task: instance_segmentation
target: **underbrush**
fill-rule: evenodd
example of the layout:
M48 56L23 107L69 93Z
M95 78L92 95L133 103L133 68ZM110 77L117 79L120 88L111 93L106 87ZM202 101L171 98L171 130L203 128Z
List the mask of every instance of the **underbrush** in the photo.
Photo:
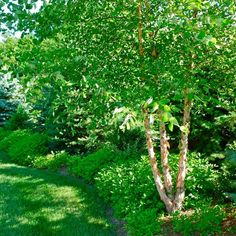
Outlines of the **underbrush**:
M154 184L152 175L147 158L143 157L139 160L132 160L121 163L115 163L112 165L102 169L97 175L95 184L98 190L100 196L104 198L106 201L111 203L114 207L116 214L121 217L124 217L131 213L135 213L138 211L146 209L151 207L156 209L159 211L164 211L164 206L160 200Z
M210 206L209 202L201 202L201 206L197 208L193 211L193 213L188 214L178 213L173 215L173 219L172 220L174 231L180 233L184 236L194 235L198 235L205 236L218 234L222 232L222 222L226 215L224 210L223 207L217 205L213 207L211 206Z
M113 147L109 146L101 149L84 157L78 155L74 156L70 156L67 152L57 152L49 154L48 143L48 137L43 134L37 133L27 130L19 130L11 132L0 128L0 149L6 152L9 156L11 160L19 164L44 169L57 170L62 167L67 167L69 173L81 177L89 183L94 183L100 196L114 208L116 216L125 220L127 223L126 227L130 235L145 235L149 236L156 235L163 233L164 221L160 220L161 216L165 215L165 207L160 199L155 186L148 158L147 156L141 156L136 149L132 149L120 151ZM218 206L212 207L210 203L217 198L214 196L221 196L224 189L222 179L226 179L230 175L226 171L232 171L228 167L223 168L226 174L219 171L215 165L209 163L207 159L202 157L197 153L190 153L188 163L188 172L186 180L186 195L183 210L193 212L192 214L173 214L171 222L172 231L185 235L211 235L221 232L221 225L225 215L222 207ZM178 162L179 156L175 154L170 154L171 166L174 182L178 169ZM202 204L202 198L207 200ZM160 156L157 161L160 162Z
M159 198L153 179L147 156L144 156L138 160L132 160L121 163L114 163L114 164L102 169L97 175L95 183L101 196L107 201L112 203L117 211L118 215L124 216L130 213L134 213L138 210L152 207L156 209L160 212L164 211L164 206ZM207 160L201 159L198 154L192 153L189 159L189 170L186 182L186 195L185 208L194 207L197 201L202 198L210 197L209 192L215 193L218 185L219 172L213 169L213 165L209 164ZM170 158L174 164L172 169L176 177L177 170L176 168L178 160L178 155L171 155Z
M114 153L112 149L104 148L105 149L101 149L94 153L90 154L84 158L82 158L79 156L72 158L69 164L69 168L70 172L85 179L87 182L93 181L94 176L98 173L98 171L114 159Z
M3 130L5 129L1 130L1 134L2 138L0 141L0 150L2 150L8 153L10 148L18 141L24 136L26 135L28 131L26 130L19 130L12 132L13 131Z
M222 235L222 223L226 217L226 213L223 206L215 205L217 206L212 206L210 202L204 201L200 201L198 206L193 210L189 210L182 212L176 212L170 216L166 216L163 214L157 214L156 209L146 209L130 215L126 217L127 223L127 228L130 236L144 236L163 235L199 236Z
M0 142L5 138L12 132L3 128L0 128Z
M25 165L30 165L34 158L38 155L44 155L48 153L47 142L48 142L48 138L46 135L38 133L32 133L31 131L27 130L18 130L10 133L10 134L0 141L0 150L2 150L6 152L9 156L11 160L18 164Z
M127 217L126 218L127 224L127 228L129 232L129 235L136 236L148 236L159 235L162 231L162 221L157 219L159 218L158 217L157 210L153 208L149 209L147 209L139 211L135 214L131 214Z
M75 156L71 158L68 164L69 171L73 174L81 177L87 181L88 182L94 182L95 178L100 171L101 170L106 167L108 167L115 163L124 163L129 160L131 159L135 159L139 158L135 150L131 149L127 151L120 151L113 147L109 146L98 150L95 152L90 154L85 157Z
M53 153L49 154L45 156L38 156L33 159L32 164L33 167L41 169L48 169L56 171L57 170L60 168L65 167L67 166L69 161L71 158L71 157L68 153L61 151L63 152Z

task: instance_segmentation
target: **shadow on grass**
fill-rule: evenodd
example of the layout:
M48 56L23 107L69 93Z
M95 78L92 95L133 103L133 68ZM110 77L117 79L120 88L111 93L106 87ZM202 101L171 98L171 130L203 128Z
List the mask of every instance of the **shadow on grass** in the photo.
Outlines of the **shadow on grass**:
M75 178L39 170L22 167L0 161L0 235L9 236L34 235L41 236L61 235L65 236L76 235L82 236L99 235L103 236L110 235L116 235L105 214L105 205L97 196L95 191L84 184L78 182Z

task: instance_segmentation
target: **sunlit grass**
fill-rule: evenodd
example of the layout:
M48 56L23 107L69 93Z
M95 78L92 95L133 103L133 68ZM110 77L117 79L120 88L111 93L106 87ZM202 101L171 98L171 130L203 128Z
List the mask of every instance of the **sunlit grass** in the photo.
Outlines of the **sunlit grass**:
M75 178L63 176L53 173L22 167L3 161L4 157L0 152L0 235L9 236L17 236L38 235L46 236L56 235L71 236L75 235L82 236L99 235L103 236L115 234L104 212L105 207L101 201L97 198L96 192L85 185L78 182Z

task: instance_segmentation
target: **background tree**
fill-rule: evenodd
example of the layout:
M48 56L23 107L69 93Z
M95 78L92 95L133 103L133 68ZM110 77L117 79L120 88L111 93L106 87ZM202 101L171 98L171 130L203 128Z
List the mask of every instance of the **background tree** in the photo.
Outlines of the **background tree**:
M16 88L17 84L15 80L15 82L12 82L9 78L10 75L9 74L7 75L0 75L0 126L4 126L9 119L14 113L15 112L20 101L18 97L17 99L15 92L16 94L17 89Z

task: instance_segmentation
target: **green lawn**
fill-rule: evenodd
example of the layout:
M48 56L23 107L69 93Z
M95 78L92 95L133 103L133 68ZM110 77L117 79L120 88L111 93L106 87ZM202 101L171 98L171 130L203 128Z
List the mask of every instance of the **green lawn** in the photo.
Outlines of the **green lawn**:
M7 162L3 153L0 153L0 235L7 236L28 236L39 235L47 236L56 235L71 236L75 235L80 236L94 236L99 235L103 236L110 235L116 235L108 220L104 211L105 207L103 203L98 199L93 189L81 183L73 177L62 176L59 174L18 166Z

